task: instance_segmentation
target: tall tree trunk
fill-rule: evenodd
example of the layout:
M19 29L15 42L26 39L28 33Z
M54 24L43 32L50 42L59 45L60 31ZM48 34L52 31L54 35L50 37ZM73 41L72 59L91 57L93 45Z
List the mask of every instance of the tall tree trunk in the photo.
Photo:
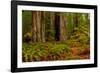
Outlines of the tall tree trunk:
M40 31L41 27L41 12L37 11L37 24L36 22L37 26L36 24L37 28L37 41L40 42L41 40L41 29Z
M68 13L67 16L68 20L67 18L68 25L67 23L67 39L71 37L69 36L71 36L74 29L74 25L73 27L74 22L73 13Z
M73 20L74 16L73 18L73 13L69 14L71 15L71 24L70 28L71 26L71 30L70 37L72 35L74 28L74 18Z
M54 14L56 14L54 12L50 12L50 25L51 35L51 39L55 39L55 35L53 34L55 34L55 30L54 26L55 18Z
M33 42L36 42L37 36L36 34L37 30L36 25L37 21L36 18L37 20L36 11L32 11L32 35L33 39L32 37Z
M45 12L41 12L41 38L42 42L45 42L45 19L46 15L45 17Z
M32 27L33 39L34 42L40 42L41 40L41 32L40 27L41 29L41 12L37 11L32 11Z
M74 26L77 27L79 23L78 13L75 13L74 18Z
M66 34L67 27L66 29L67 20L66 15L63 14L65 13L60 13L60 41L66 41L67 39L67 32Z
M59 13L55 13L55 40L58 41L60 40L60 17Z

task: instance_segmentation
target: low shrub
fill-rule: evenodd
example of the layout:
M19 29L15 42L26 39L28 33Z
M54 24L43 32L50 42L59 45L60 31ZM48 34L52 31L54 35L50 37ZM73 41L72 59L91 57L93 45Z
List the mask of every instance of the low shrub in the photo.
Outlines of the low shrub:
M23 62L38 61L53 60L65 59L63 58L65 57L64 54L65 54L69 52L70 52L70 48L65 44L58 43L60 44L56 43L52 43L46 42L48 43L43 43L39 42L41 43L23 43L22 53L23 57Z

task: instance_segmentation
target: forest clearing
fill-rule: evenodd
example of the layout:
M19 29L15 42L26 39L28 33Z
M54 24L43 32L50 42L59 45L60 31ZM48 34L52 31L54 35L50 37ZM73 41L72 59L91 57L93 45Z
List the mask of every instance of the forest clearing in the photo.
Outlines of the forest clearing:
M87 13L81 13L63 12L58 12L40 11L33 11L23 10L22 13L22 61L25 62L45 61L49 61L64 60L77 60L90 59L90 15Z

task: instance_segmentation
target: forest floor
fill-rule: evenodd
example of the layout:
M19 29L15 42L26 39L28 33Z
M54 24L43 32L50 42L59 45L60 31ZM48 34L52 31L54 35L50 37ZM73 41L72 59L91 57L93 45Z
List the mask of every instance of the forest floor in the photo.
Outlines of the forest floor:
M71 48L66 45L66 43L62 43L60 42L56 43L52 43L48 42L49 43L23 43L23 47L22 51L23 53L22 54L23 60L22 58L23 62L41 61L48 61L63 60L79 60L86 59L90 59L90 48L81 48L75 47Z
M78 56L79 58L80 59L89 59L90 57L90 50L88 49L81 49L75 48L71 48L72 52L71 50L71 59L77 59Z

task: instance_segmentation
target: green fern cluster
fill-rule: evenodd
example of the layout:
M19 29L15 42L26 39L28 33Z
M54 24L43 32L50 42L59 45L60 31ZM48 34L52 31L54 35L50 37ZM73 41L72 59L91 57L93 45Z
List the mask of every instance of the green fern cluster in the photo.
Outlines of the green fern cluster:
M57 60L64 59L65 58L66 60L65 56L62 55L67 54L68 54L69 51L70 53L70 48L65 44L58 43L60 44L56 43L55 44L53 43L28 43L30 44L26 43L23 43L22 53L23 57L22 55L23 59L23 62L27 62L38 61L43 61L47 60L45 61L50 60ZM64 58L61 58L62 57Z

